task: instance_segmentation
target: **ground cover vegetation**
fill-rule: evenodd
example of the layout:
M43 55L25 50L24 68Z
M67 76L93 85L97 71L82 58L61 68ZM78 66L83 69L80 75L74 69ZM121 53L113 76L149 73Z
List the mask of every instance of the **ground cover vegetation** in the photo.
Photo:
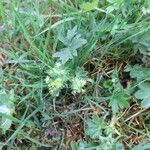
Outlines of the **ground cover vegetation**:
M1 0L0 3L0 149L17 150L85 150L150 150L150 79L150 0Z

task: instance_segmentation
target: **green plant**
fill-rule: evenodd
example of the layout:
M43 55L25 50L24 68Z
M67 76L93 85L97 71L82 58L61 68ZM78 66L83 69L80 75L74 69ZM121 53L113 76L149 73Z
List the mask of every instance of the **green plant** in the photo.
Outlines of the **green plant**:
M87 127L85 132L87 133L85 134L89 136L93 139L99 139L103 138L102 131L104 129L106 129L106 125L103 119L98 117L96 114L95 114L92 119L93 120L89 119L87 122Z
M150 97L149 93L150 89L150 82L149 84L150 78L150 70L149 68L145 68L139 65L136 65L132 67L130 65L127 69L127 71L130 71L130 75L131 77L136 79L138 89L135 93L135 97L138 99L141 99L142 100L141 105L144 108L148 108L150 107L150 103L149 101Z
M136 90L135 96L137 99L141 99L142 100L141 105L143 108L149 108L150 106L150 83L148 82L143 82L145 83L141 83L138 87L139 88L137 92Z
M150 35L150 31L149 28L146 32L142 33L137 36L136 35L133 39L132 37L132 42L134 43L136 48L140 51L141 54L148 55L150 54L150 43L149 45L150 41L149 33Z
M77 50L87 43L87 41L85 39L81 38L81 37L80 33L79 35L77 31L77 27L76 25L73 29L69 30L68 31L66 37L65 37L62 35L60 35L59 40L67 47L62 49L61 48L60 52L55 52L53 55L54 58L59 58L61 60L62 64L64 64L70 59L72 59L78 55L77 52Z
M14 94L12 89L9 94L8 92L7 94L4 90L0 90L0 117L1 115L0 122L0 128L1 128L3 133L4 133L11 127L12 123L12 122L11 118L15 110L14 99Z
M75 72L75 74L70 71L72 70L67 69L64 65L60 63L56 63L54 67L47 72L48 75L47 75L45 80L47 84L51 94L53 97L57 96L55 97L59 96L60 92L63 88L71 88L72 92L72 94L83 93L85 92L84 88L88 81L90 81L91 80L87 78L87 76L86 72L81 69L82 68L77 68Z
M115 131L112 127L111 124L109 125L106 124L104 120L105 119L100 118L98 115L94 114L95 115L91 118L93 119L88 119L86 122L86 127L85 131L86 135L90 137L92 140L96 140L96 142L95 143L89 140L89 143L83 142L82 143L80 142L78 147L76 144L76 149L74 148L73 150L79 149L81 150L84 149L89 149L106 150L117 150L119 149L124 150L124 149L123 145L113 138L114 133L115 135Z
M112 111L115 113L116 113L120 110L118 109L122 109L128 107L128 100L132 97L130 96L131 92L131 88L129 85L125 90L123 87L120 82L117 72L114 72L113 76L112 74L112 79L113 89L111 93L111 96L107 98L110 100L109 105L110 106L112 107Z

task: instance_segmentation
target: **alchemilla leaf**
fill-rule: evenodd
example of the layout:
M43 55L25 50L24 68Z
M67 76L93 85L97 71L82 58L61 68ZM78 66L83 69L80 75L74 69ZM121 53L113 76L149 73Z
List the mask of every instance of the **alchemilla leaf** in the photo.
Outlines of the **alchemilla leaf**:
M61 36L59 39L66 47L61 49L59 52L55 52L53 55L54 58L59 58L61 60L62 64L64 64L70 59L72 59L77 56L77 50L87 43L87 40L80 37L82 36L79 34L77 34L77 27L75 26L72 30L68 30L66 37Z
M149 108L150 106L150 83L148 82L143 82L145 83L141 83L138 87L139 87L139 90L135 93L135 97L138 99L142 99L141 106L144 108Z
M134 37L132 40L132 41L136 46L138 50L139 48L140 53L145 54L143 55L147 55L150 51L149 48L150 50L150 35L149 37L150 33L150 30L147 30L147 31Z
M127 87L127 89L124 89L120 82L117 72L113 72L115 73L112 76L112 81L114 89L113 88L112 95L108 98L110 99L109 106L113 107L112 108L113 113L115 113L119 111L119 109L122 109L128 106L128 99L130 99L130 87Z
M111 95L109 106L111 106L114 113L118 112L120 108L121 109L122 109L128 106L128 101L127 100L129 99L129 95L125 92L127 91L122 90L118 91L114 90L112 96Z
M70 48L65 48L61 49L61 50L62 51L54 53L53 56L53 57L60 58L62 62L62 64L65 64L68 60L73 58L73 56L70 50L68 49ZM76 51L75 52L76 54Z
M140 82L144 80L150 80L150 68L145 68L139 65L133 65L135 66L130 66L125 70L130 71L130 75L131 77L136 79L138 83L139 82Z
M72 30L68 30L66 38L69 40L71 40L77 33L77 26L75 26Z
M13 115L15 109L14 104L14 96L13 91L10 91L10 92L8 95L5 91L1 90L0 93L0 113L5 115L12 116L12 113ZM0 127L2 130L4 134L10 127L12 123L12 119L11 121L10 119L3 116L0 118Z
M94 115L92 120L90 119L88 120L87 125L86 134L90 136L92 139L100 138L102 135L102 129L104 129L106 125L105 124L102 118L99 118L98 115L94 114L96 115Z

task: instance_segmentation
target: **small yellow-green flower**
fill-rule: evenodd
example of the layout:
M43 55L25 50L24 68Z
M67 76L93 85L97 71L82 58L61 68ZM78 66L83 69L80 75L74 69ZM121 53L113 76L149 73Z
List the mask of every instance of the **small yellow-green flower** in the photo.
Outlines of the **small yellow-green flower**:
M62 80L59 78L56 79L50 84L49 85L54 88L58 89L62 87L63 85Z
M56 63L54 67L52 68L47 72L48 74L45 79L45 81L47 84L49 88L49 90L52 96L58 96L60 92L61 89L65 87L65 85L68 80L68 76L69 74L67 69L65 68L64 67L61 63Z
M78 93L82 93L86 90L83 89L86 84L86 80L84 79L80 79L76 77L72 79L72 84L71 89L72 87L72 93L74 94Z

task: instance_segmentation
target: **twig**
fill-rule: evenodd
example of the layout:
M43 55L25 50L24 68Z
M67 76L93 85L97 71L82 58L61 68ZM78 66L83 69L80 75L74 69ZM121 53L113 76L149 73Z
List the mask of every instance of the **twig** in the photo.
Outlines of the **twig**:
M147 110L148 109L143 109L139 111L131 116L124 121L126 122L132 119L133 118L134 118L140 114Z

